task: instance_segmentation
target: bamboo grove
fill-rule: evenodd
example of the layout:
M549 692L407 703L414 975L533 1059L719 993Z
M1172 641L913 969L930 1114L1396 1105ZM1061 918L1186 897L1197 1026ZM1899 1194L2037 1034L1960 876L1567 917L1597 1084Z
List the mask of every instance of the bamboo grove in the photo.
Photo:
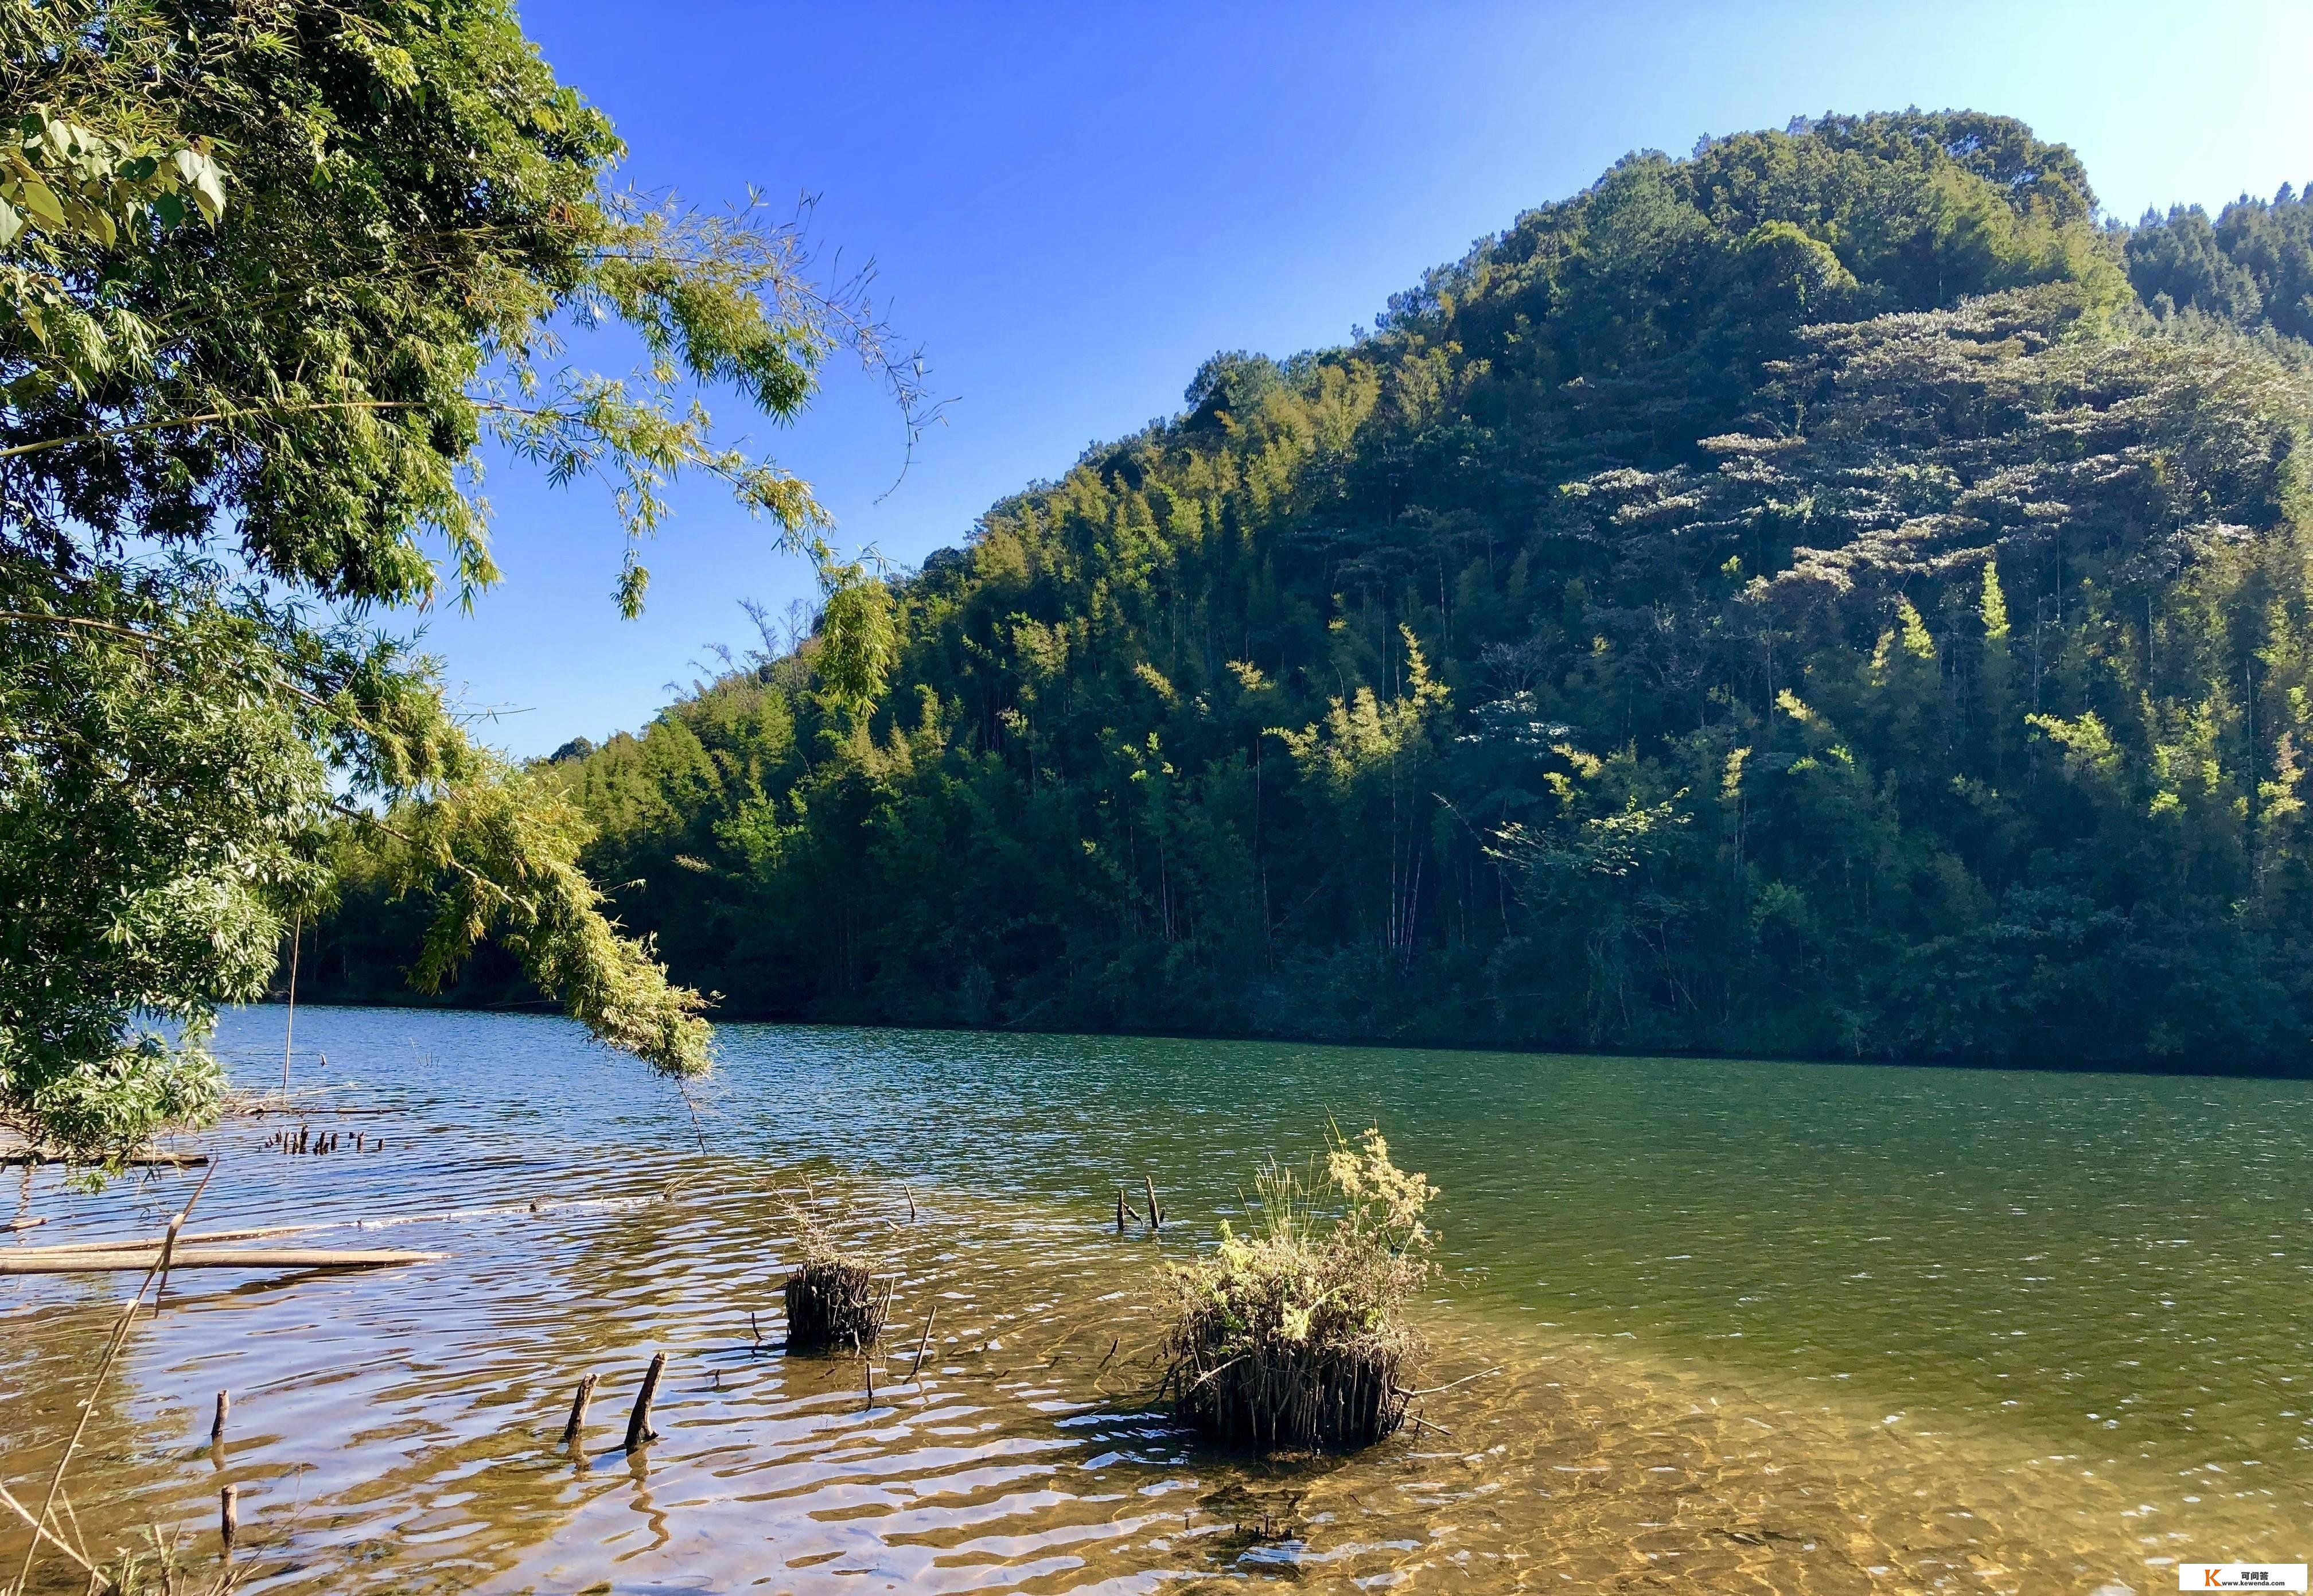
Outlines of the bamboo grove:
M2313 848L2305 807L2313 742L2312 214L2297 196L2105 224L2073 154L1996 116L1909 113L1811 121L1623 161L1579 196L1535 210L1403 295L1350 345L1280 360L1225 354L1198 372L1183 410L990 508L966 542L899 580L853 586L797 647L766 646L630 734L541 766L595 828L584 860L683 983L717 993L726 1016L2229 1070L2303 1068L2313 1022ZM339 997L386 996L414 928L348 835L339 845L349 895L305 967ZM484 962L462 992L504 998L512 972Z

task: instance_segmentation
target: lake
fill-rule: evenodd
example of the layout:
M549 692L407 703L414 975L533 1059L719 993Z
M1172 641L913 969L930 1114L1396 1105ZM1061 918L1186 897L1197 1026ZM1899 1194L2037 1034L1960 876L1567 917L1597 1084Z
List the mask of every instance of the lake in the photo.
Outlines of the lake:
M234 1119L197 1142L222 1157L192 1228L463 1212L316 1242L438 1248L444 1260L362 1274L178 1274L160 1315L137 1325L92 1423L71 1499L92 1548L182 1529L181 1558L213 1568L218 1487L237 1484L250 1590L1141 1592L1272 1581L1323 1589L2099 1592L2174 1590L2177 1562L2313 1557L2312 1134L2301 1082L1543 1056L1247 1043L731 1026L692 1101L558 1018L307 1008L297 1014L295 1080L317 1103L386 1112L303 1122L385 1140L383 1151L295 1158L266 1149L283 1118ZM1440 1186L1441 1279L1416 1314L1429 1344L1423 1428L1355 1457L1286 1465L1209 1455L1151 1406L1160 1269L1243 1216L1260 1162L1321 1150L1328 1124L1383 1127L1397 1160ZM128 1275L0 1280L0 1477L21 1499L46 1478ZM780 1354L778 1295L806 1206L895 1274L891 1333L871 1362ZM77 1195L44 1169L13 1195L50 1221L14 1245L155 1230L198 1177L164 1171ZM219 1041L244 1088L278 1087L282 1013L276 1008L228 1014ZM654 1350L669 1354L654 1444L631 1459L617 1450L629 1399ZM1165 1234L1114 1233L1115 1191L1150 1175L1166 1200ZM602 1380L580 1455L556 1444L576 1380ZM217 1390L233 1398L225 1456L206 1445ZM936 1309L919 1380L905 1378Z

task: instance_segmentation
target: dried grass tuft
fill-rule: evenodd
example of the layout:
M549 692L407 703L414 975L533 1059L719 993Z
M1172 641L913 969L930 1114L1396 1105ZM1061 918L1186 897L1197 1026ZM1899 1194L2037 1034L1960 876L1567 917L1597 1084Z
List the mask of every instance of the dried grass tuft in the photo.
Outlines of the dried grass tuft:
M1224 1222L1220 1245L1211 1257L1169 1270L1178 1315L1165 1345L1172 1361L1165 1380L1180 1418L1208 1439L1225 1445L1262 1451L1349 1451L1394 1433L1406 1417L1405 1376L1421 1347L1403 1317L1404 1304L1435 1271L1429 1256L1434 1239L1420 1217L1437 1193L1421 1176L1397 1169L1377 1129L1369 1129L1352 1144L1337 1136L1322 1168L1305 1177L1273 1161L1255 1177L1261 1213L1258 1231L1241 1237Z
M805 1257L784 1283L788 1350L796 1352L863 1351L875 1344L883 1329L887 1299L876 1292L872 1265L842 1251L831 1235L807 1210L789 1205L789 1212L797 1223Z

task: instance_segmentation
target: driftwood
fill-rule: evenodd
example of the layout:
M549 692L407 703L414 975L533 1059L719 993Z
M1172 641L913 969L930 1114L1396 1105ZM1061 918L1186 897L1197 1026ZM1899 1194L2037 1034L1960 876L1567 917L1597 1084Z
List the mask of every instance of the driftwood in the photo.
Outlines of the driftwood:
M13 1219L4 1227L6 1230L13 1233L30 1230L44 1224L48 1221L47 1216L31 1216Z
M221 1118L260 1118L275 1115L361 1116L386 1115L408 1112L403 1107L374 1106L339 1106L307 1100L298 1094L286 1099L278 1096L242 1098L227 1103L221 1111Z
M666 1354L663 1350L655 1353L631 1410L624 1442L624 1451L630 1454L657 1437L650 1424L652 1406L666 1362Z
M345 1230L367 1230L416 1223L460 1221L485 1218L630 1208L657 1202L658 1198L612 1198L551 1202L321 1222L266 1226L181 1234L179 1246L217 1244ZM10 1248L5 1256L13 1257L154 1251L158 1244L149 1238L97 1239Z
M149 1238L130 1238L54 1244L17 1248L9 1256L23 1257L101 1252L153 1250L156 1244ZM176 1238L179 1247L256 1239L306 1232L329 1227L319 1225L286 1225L183 1234Z
M351 1269L432 1262L450 1256L444 1253L383 1249L270 1248L187 1248L179 1247L168 1261L171 1270L206 1268ZM143 1248L99 1250L10 1249L0 1253L0 1275L15 1275L153 1270L163 1256L159 1247L148 1244Z
M928 1310L926 1323L908 1379L911 1382L917 1380L928 1349L937 1316L937 1303Z
M154 1154L132 1156L118 1161L124 1167L199 1168L207 1166L211 1160L205 1154ZM61 1154L20 1151L0 1155L0 1167L34 1167L65 1165L74 1161Z
M590 1403L599 1376L590 1371L580 1379L561 1439L561 1444L567 1447L576 1444L582 1435Z
M22 1592L28 1585L73 1458L98 1406L98 1396L133 1327L145 1294L167 1255L157 1248L154 1263L116 1320L99 1361L87 1395L78 1404L79 1416L57 1460L38 1514L29 1515L34 1530L12 1588ZM213 1165L203 1176L183 1207L171 1220L167 1230L171 1239L176 1236L198 1204L215 1171ZM97 1586L96 1571L91 1567L91 1590ZM85 1558L78 1558L84 1567L88 1567Z

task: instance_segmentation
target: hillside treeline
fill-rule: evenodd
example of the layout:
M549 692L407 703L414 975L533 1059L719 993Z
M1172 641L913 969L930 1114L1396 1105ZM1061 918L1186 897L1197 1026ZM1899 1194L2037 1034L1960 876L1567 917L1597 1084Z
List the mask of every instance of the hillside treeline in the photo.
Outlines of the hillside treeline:
M681 980L719 993L725 1017L1242 1033L1585 1048L2291 1070L2313 1057L2313 851L2305 807L2313 744L2313 216L2295 194L2106 225L2073 154L1989 115L1827 118L1621 162L1583 194L1533 211L1403 295L1351 345L1280 360L1223 354L1197 372L1183 410L1005 501L915 574L842 590L799 647L766 646L632 734L550 765L599 832L585 860ZM304 964L309 992L382 997L410 958L416 913L365 887L356 883ZM485 964L464 994L513 996Z

